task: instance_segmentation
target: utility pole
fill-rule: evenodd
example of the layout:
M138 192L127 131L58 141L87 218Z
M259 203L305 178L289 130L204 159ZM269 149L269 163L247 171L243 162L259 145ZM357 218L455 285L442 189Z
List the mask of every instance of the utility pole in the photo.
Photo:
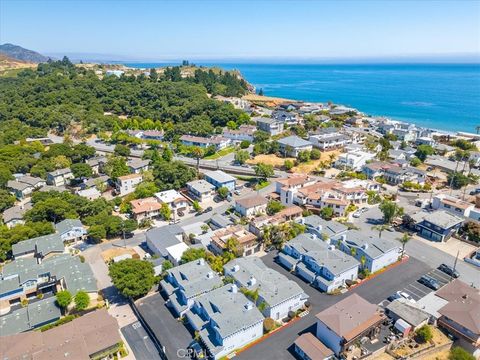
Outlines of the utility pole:
M455 272L458 259L459 255L459 250L457 250L457 254L455 258L453 269L453 271L450 277L450 281L454 280L453 279L453 273Z

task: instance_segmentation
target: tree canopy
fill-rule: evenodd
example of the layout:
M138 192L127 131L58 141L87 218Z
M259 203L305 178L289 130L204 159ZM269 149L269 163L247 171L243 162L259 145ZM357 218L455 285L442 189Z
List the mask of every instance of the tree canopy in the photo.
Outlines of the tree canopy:
M109 274L115 287L116 287L123 296L130 298L136 298L144 295L151 289L155 282L153 266L150 262L136 259L126 259L110 265L109 270Z

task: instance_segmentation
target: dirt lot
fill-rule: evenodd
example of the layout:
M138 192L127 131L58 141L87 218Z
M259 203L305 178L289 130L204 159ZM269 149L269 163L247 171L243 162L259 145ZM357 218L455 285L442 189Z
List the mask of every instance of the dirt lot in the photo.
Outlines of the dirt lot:
M132 249L118 248L112 248L102 252L101 255L106 264L107 263L112 259L116 257L121 255L128 254L132 255L132 257L137 258L140 256Z
M447 343L451 342L451 340L444 334L438 329L434 327L431 327L433 337L432 340L435 344L435 346L441 346ZM416 352L424 348L426 348L430 345L427 343L423 344L419 344L419 347L415 349L411 349L410 347L404 345L398 348L393 351L396 355L401 356L407 356L411 354L414 350ZM434 358L438 356L437 354ZM436 354L432 354L432 356L434 355Z
M331 161L335 161L341 152L338 149L333 151L323 152L321 154L321 158L317 160L312 160L306 163L302 163L292 168L291 172L296 173L300 173L307 174L311 173L318 168L321 162L329 163ZM259 163L263 163L267 164L272 165L277 168L281 168L286 160L290 160L295 161L295 158L286 157L288 158L279 157L273 154L269 154L267 155L263 154L257 156L253 159L247 160L247 163L253 165Z

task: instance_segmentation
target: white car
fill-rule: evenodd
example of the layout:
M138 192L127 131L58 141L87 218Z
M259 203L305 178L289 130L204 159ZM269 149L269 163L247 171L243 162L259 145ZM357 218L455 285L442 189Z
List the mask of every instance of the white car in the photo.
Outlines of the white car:
M361 214L360 211L355 211L357 212L354 212L352 216L355 218L359 218Z
M412 303L416 303L416 302L410 295L405 292L398 291L397 293L400 297L404 298L410 302Z

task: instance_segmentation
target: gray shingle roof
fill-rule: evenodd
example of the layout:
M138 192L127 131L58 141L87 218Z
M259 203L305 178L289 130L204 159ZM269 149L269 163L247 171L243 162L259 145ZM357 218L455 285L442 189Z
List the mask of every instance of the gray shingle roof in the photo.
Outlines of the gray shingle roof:
M425 216L423 216L423 219L434 225L438 226L444 229L448 229L457 225L463 222L463 218L462 218L451 213L443 210L439 210L431 213L425 213Z
M23 219L23 217L24 213L32 208L32 207L31 203L28 203L23 206L14 206L5 210L2 215L4 223L7 223L13 220L19 220Z
M52 172L49 172L48 175L55 177L63 175L70 174L71 172L70 168L65 168L57 170L56 170Z
M401 298L394 301L387 305L387 313L391 312L395 314L401 318L414 327L416 327L420 325L427 320L430 316L428 313L420 309L417 305L412 303L405 299Z
M60 235L72 230L74 228L83 228L83 226L82 222L78 219L66 219L54 225L57 231Z
M400 244L396 241L378 237L366 234L357 230L350 230L344 235L340 235L346 237L346 241L347 245L352 245L359 248L362 248L362 251L369 256L374 259L379 257L395 248L400 248Z
M156 248L150 250L159 252L164 257L168 256L168 252L165 250L169 247L177 244L181 242L176 236L182 234L183 232L182 228L175 224L151 229L146 233L147 240Z
M220 170L217 170L213 171L208 171L204 173L205 178L210 178L215 181L219 183L226 183L234 181L236 181L236 178Z
M304 218L302 223L307 225L307 232L308 228L312 228L316 230L321 233L324 233L330 237L333 237L344 232L348 230L348 227L336 221L328 221L323 219L319 216L315 215L311 215ZM322 230L318 230L320 225Z
M218 326L218 333L224 338L242 329L256 324L264 320L263 316L255 306L249 309L245 306L251 302L240 292L232 292L232 285L225 285L198 297L195 301L201 304L203 308Z
M239 269L231 274L239 284L243 287L253 290L258 288L260 296L272 307L291 298L304 293L299 285L278 272L268 267L258 257L248 257L244 258L237 258L227 263L223 268L227 271L232 271L237 264ZM249 281L252 277L256 279L256 283L250 286Z
M222 285L223 283L217 273L215 273L204 259L199 259L178 266L168 270L169 275L174 277L179 285L179 286L184 292L187 298L190 298L209 291L215 287ZM165 281L169 281L169 276Z
M27 253L33 251L40 253L44 256L52 252L64 252L64 245L62 240L59 234L52 234L46 235L26 240L24 240L12 245L12 253L14 257L23 253Z
M9 180L7 183L7 187L14 190L22 191L28 188L32 188L33 186L29 184L13 180Z
M278 140L278 143L281 144L285 146L290 146L294 148L299 147L311 146L313 144L312 143L297 136L292 135Z
M205 180L196 180L187 183L187 186L195 190L201 194L210 192L211 191L215 189L215 187L211 184Z

